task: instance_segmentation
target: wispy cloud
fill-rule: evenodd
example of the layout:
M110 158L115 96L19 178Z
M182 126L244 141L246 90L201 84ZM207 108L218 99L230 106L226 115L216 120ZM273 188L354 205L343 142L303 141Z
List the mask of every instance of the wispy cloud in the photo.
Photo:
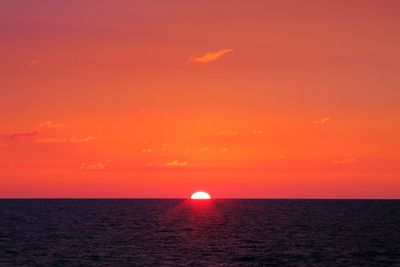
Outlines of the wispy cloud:
M263 134L263 131L259 130L255 130L251 133L255 135L259 135Z
M233 52L233 49L227 48L225 48L215 52L209 52L205 54L200 56L194 55L192 55L189 59L190 62L194 62L204 64L218 60L218 59L227 54Z
M42 131L47 128L56 128L63 127L63 124L61 123L55 123L51 121L46 121L42 123L41 123L31 130L21 131L13 132L4 134L4 136L10 138L15 139L19 139L34 138L41 134Z
M342 159L336 160L335 160L331 163L336 164L350 164L356 162L358 159L358 157L356 156L352 157Z
M332 118L330 117L323 117L323 118L316 120L313 121L314 124L324 124L332 120Z
M33 59L28 63L31 65L36 65L41 63L42 62L38 59Z
M222 131L217 134L220 136L235 136L239 135L239 132L238 131L228 132Z
M188 164L188 161L172 160L174 161L170 161L165 164L166 166L171 167L183 167L188 166L189 162Z
M95 138L91 136L86 136L88 137L77 137L61 138L45 137L36 139L35 142L40 143L85 143L93 140Z
M50 121L46 121L39 124L31 130L21 131L12 132L3 134L2 136L9 139L14 140L20 141L22 143L30 142L31 143L51 143L55 144L60 143L85 143L93 140L95 138L91 136L78 137L74 136L70 137L56 137L46 134L47 130L54 128L59 128L65 125L61 123L57 123Z
M84 163L79 166L80 169L89 170L100 170L105 169L105 165L99 162L93 162L95 163L90 163L88 164Z
M255 135L259 135L263 134L263 131L259 130L255 130L251 131L222 131L217 134L219 136L238 136Z
M50 121L46 121L44 122L39 124L38 127L39 128L59 128L64 126L65 125L61 123L57 123Z
M8 133L4 134L5 137L13 139L23 139L32 138L36 137L39 133L38 131L34 130L30 131L26 131L16 132Z

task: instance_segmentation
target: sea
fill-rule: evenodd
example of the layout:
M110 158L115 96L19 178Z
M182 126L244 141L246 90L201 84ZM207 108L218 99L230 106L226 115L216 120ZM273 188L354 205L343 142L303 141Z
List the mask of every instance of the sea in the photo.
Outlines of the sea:
M400 266L400 200L337 200L217 199L202 201L179 199L22 199L20 200L0 200L0 266L221 266Z

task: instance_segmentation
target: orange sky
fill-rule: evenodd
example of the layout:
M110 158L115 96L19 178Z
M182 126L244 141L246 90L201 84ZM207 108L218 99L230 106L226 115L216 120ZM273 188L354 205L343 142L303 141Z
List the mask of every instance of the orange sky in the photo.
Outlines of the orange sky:
M283 198L400 198L400 15L400 3L396 1L230 1L9 1L0 1L0 197L189 197L192 192L203 189L214 197Z

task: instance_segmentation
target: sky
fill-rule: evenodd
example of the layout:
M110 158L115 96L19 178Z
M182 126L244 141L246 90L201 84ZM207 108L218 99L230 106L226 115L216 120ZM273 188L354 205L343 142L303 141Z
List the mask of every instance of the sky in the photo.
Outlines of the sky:
M400 15L400 2L395 0L281 1L157 1L69 0L51 1L5 0L0 2L0 198L98 198L186 198L198 190L208 191L215 198L400 198Z

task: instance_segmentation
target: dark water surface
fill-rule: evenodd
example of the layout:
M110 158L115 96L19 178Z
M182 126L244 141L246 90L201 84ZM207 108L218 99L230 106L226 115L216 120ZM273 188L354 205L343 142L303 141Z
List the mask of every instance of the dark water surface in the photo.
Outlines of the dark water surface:
M400 201L358 200L217 200L209 201L173 200L135 200L0 200L0 266L135 266L158 265L177 266L182 265L203 266L400 266Z

